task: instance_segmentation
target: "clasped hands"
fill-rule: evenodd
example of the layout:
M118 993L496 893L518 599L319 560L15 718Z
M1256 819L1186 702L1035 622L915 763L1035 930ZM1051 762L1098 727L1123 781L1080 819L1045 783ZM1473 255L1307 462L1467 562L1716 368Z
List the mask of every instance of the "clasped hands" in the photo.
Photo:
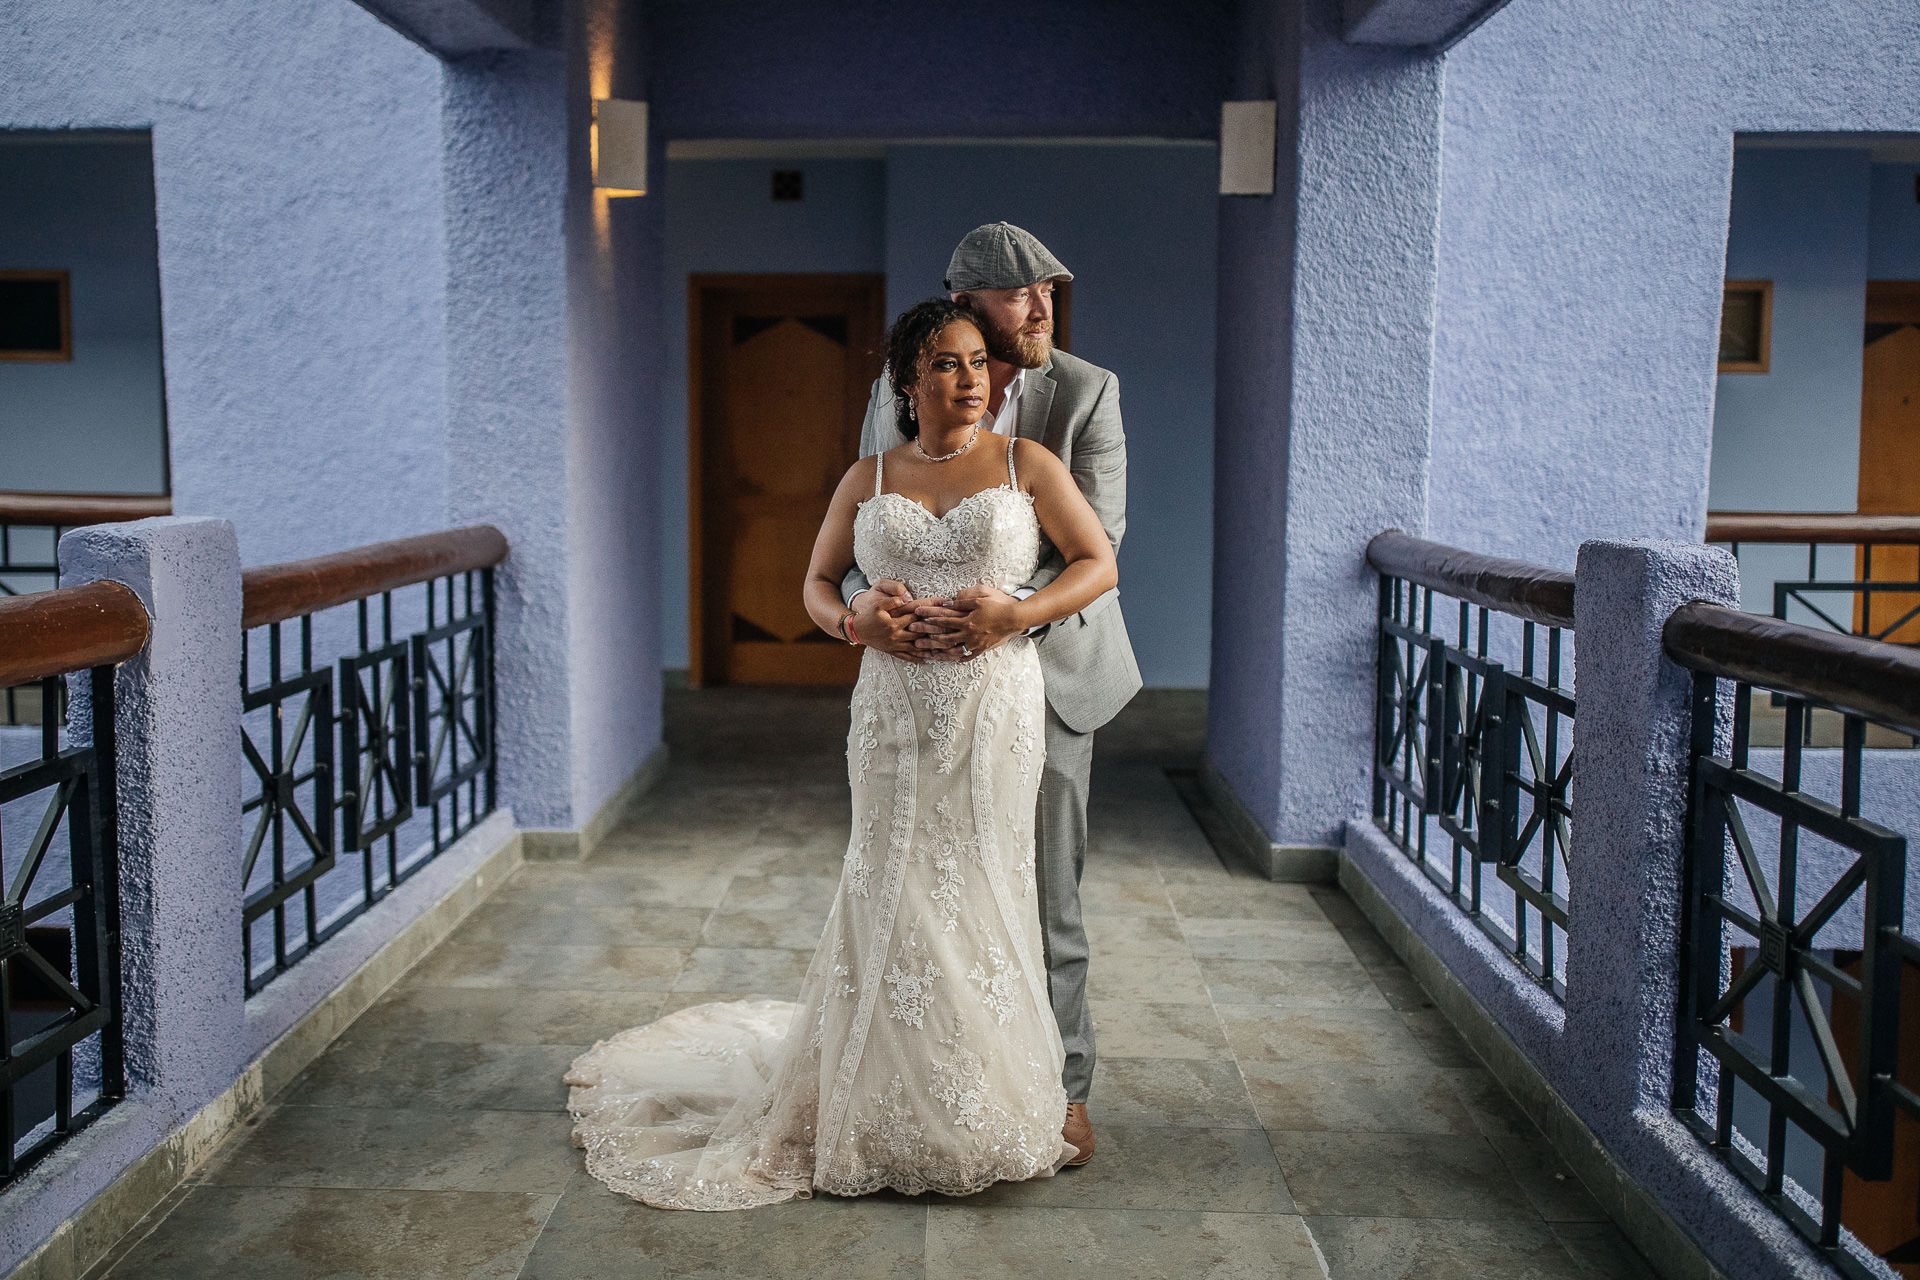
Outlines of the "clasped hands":
M857 599L852 625L860 640L875 649L912 661L966 661L1028 629L1020 614L1020 601L1008 593L989 586L971 586L949 598L914 598L907 587L899 581L884 579L876 582Z

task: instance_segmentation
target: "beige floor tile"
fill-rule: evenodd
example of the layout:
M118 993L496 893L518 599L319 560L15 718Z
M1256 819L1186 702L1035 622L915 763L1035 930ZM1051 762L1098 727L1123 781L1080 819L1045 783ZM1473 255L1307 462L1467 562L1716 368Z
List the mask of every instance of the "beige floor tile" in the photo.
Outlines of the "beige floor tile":
M769 875L738 875L731 880L726 893L717 908L718 913L805 911L813 913L823 921L831 906L839 885L839 876L820 877L773 874Z
M1206 1005L1211 999L1199 967L1189 955L1137 955L1103 959L1088 966L1086 987L1089 1000L1125 1000Z
M1534 1221L1493 1221L1359 1217L1308 1217L1308 1224L1326 1259L1332 1280L1594 1280L1571 1256L1545 1224Z
M638 859L618 863L604 862L596 857L583 862L527 863L498 891L501 900L540 905L615 907L632 906L710 908L721 902L732 876L703 862L688 866L677 860L654 867Z
M424 1108L461 1111L563 1111L567 1091L560 1079L573 1060L589 1046L500 1044L393 1040L341 1040L289 1085L285 1098L289 1105L383 1108Z
M1645 1259L1612 1223L1556 1223L1549 1224L1554 1235L1576 1262L1582 1280L1654 1280L1655 1274Z
M495 1111L452 1112L416 1109L280 1106L247 1130L239 1146L203 1179L208 1185L363 1188L379 1187L423 1191L509 1191L560 1194L580 1161L570 1146L570 1117L559 1113Z
M587 1044L658 1017L669 995L660 992L537 990L442 987L399 987L354 1022L350 1033L355 1040L389 1039L526 1044Z
M817 946L828 918L829 908L823 907L782 910L715 912L706 920L699 942L703 947L812 950Z
M1274 1131L1269 1135L1288 1185L1304 1214L1366 1217L1539 1219L1504 1164L1485 1139L1477 1135L1391 1133Z
M193 1189L158 1227L126 1255L110 1274L117 1280L207 1280L211 1277L242 1277L278 1280L516 1280L558 1197L522 1193L199 1186Z
M1346 1063L1303 1065L1243 1059L1240 1065L1262 1125L1271 1130L1408 1132L1471 1134L1480 1132L1445 1072L1426 1066L1369 1066Z
M1102 1054L1097 1059L1089 1110L1110 1122L1143 1126L1169 1126L1211 1128L1256 1128L1260 1124L1237 1066L1230 1061L1197 1059L1123 1058Z
M1154 916L1087 916L1085 926L1094 960L1150 955L1187 956L1190 950L1173 916L1168 913Z
M1324 920L1275 920L1256 918L1211 918L1182 915L1178 926L1193 955L1202 959L1278 960L1332 962L1353 962L1353 954L1339 930Z
M1322 1007L1388 1009L1390 1005L1368 976L1369 972L1350 959L1331 962L1283 960L1201 959L1198 963L1209 994L1217 1003L1260 1004L1291 1007Z
M1403 1023L1422 1046L1428 1057L1436 1066L1455 1068L1477 1067L1484 1064L1459 1035L1445 1015L1435 1008L1400 1011L1399 1015Z
M709 914L709 908L643 905L612 906L530 903L502 896L482 904L462 923L449 940L452 944L511 944L519 946L583 945L691 947L697 941Z
M1156 877L1151 880L1137 880L1110 882L1102 881L1082 882L1080 896L1083 913L1088 916L1149 917L1168 917L1171 913L1167 890Z
M1606 1222L1607 1215L1580 1180L1558 1156L1544 1136L1537 1134L1488 1139L1540 1217L1549 1222Z
M443 944L405 976L403 985L511 989L529 992L541 989L635 991L665 991L688 960L688 948L637 946L524 946L502 943L450 943Z
M1482 1133L1490 1138L1514 1137L1531 1139L1538 1136L1538 1131L1495 1077L1483 1065L1466 1068L1443 1069L1443 1073L1462 1100Z
M666 994L658 1017L699 1005L711 1003L729 1003L746 999L791 999L792 992L785 995L774 995L766 992L692 991L677 991Z
M1045 1277L1049 1280L1184 1280L1205 1275L1210 1280L1319 1280L1324 1274L1312 1241L1299 1217L1280 1215L1057 1208L974 1207L964 1204L933 1206L927 1231L926 1280L1007 1280L1012 1277Z
M1294 1009L1270 1006L1217 1005L1232 1049L1239 1059L1299 1063L1348 1063L1381 1066L1412 1064L1431 1065L1427 1052L1394 1011L1367 1009Z
M520 1275L520 1280L632 1280L636 1277L773 1278L784 1280L918 1280L923 1274L928 1209L922 1204L869 1197L851 1201L824 1196L740 1212L677 1212L652 1208L615 1194L583 1173L565 1190Z
M789 1000L797 993L811 957L811 951L759 948L699 947L694 951L672 985L675 991L726 992L763 992Z
M1168 893L1180 917L1239 918L1325 923L1326 917L1305 886L1223 878L1212 882L1169 884Z
M1408 969L1399 965L1369 967L1368 972L1375 985L1393 1008L1403 1011L1413 1011L1434 1008L1433 1002Z
M1064 1170L1052 1177L997 1185L963 1202L969 1205L1143 1209L1273 1214L1295 1212L1270 1145L1259 1130L1140 1126L1106 1121L1097 1094L1091 1114L1095 1127L1096 1153L1088 1165Z
M1091 999L1089 1003L1095 1027L1098 1054L1117 1057L1230 1059L1232 1055L1218 1017L1211 1005L1196 1003L1167 1003L1126 1000Z

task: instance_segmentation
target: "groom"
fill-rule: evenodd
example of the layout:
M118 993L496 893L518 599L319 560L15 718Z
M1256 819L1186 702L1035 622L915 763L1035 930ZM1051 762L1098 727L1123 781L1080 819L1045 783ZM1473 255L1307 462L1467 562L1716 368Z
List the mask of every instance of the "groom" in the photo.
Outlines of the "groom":
M1069 1104L1062 1137L1077 1148L1074 1166L1090 1160L1095 1146L1087 1109L1096 1051L1085 988L1089 951L1079 903L1079 884L1085 856L1093 732L1113 718L1142 685L1122 617L1116 588L1082 612L1035 631L1049 711L1036 828L1039 900L1050 997L1065 1049L1063 1081ZM945 283L954 300L971 307L981 319L989 358L990 429L1041 443L1066 463L1117 552L1125 526L1125 447L1115 374L1052 346L1054 284L1074 277L1033 235L1003 221L969 231L952 254ZM872 589L856 567L842 585L858 631L889 652L963 661L1011 637L998 604L1009 598L991 586L968 588L948 608L924 603L911 623L888 613L897 602ZM861 438L863 458L900 444L891 389L884 375L874 383ZM1016 594L1022 599L1048 584L1064 567L1054 548L1044 545L1040 568Z

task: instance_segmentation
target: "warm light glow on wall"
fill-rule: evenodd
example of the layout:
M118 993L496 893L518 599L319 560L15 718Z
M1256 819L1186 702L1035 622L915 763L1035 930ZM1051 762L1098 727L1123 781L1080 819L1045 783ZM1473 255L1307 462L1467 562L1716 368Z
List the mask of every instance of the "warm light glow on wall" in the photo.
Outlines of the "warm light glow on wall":
M648 103L641 101L605 98L595 100L591 140L594 186L607 196L637 196L647 194Z

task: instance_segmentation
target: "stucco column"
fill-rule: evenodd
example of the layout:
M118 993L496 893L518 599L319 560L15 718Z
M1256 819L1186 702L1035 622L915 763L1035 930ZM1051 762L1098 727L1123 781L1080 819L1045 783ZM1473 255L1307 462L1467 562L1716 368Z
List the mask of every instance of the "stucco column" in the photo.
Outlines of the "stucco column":
M1674 1032L1681 862L1685 831L1691 724L1691 675L1665 656L1660 635L1670 613L1689 600L1703 600L1738 607L1737 564L1726 551L1698 544L1651 540L1584 542L1578 554L1575 604L1577 660L1569 898L1573 923L1569 932L1566 1044L1578 1047L1565 1063L1569 1099L1600 1134L1619 1129L1636 1108L1667 1104Z
M240 698L241 592L238 542L230 521L201 517L167 517L78 529L64 535L58 548L64 586L106 579L123 583L139 596L151 616L150 641L143 652L119 667L115 681L123 1017L128 1086L178 1115L190 1113L232 1083L243 1059ZM86 680L72 681L75 734L90 737L93 710Z
M1426 518L1440 161L1441 62L1430 55L1344 44L1332 0L1264 14L1272 28L1248 34L1270 64L1241 70L1236 96L1279 98L1276 195L1222 201L1209 779L1242 833L1265 839L1269 875L1330 872L1345 823L1368 812L1372 734L1375 578L1363 560L1367 540L1384 529L1423 530Z

